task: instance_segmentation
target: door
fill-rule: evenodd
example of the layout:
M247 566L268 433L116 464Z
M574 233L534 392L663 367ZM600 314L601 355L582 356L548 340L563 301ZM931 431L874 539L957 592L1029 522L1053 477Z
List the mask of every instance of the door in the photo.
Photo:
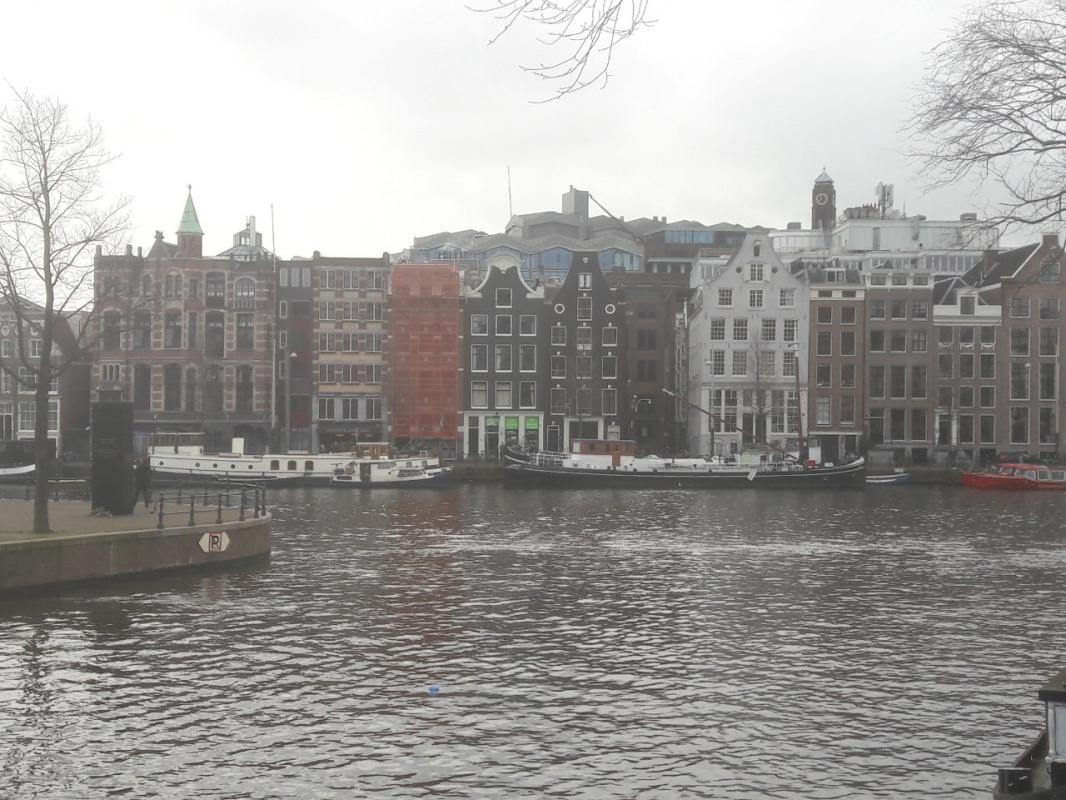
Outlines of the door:
M478 456L478 449L479 429L475 428L468 428L467 433L467 441L466 456L472 458Z

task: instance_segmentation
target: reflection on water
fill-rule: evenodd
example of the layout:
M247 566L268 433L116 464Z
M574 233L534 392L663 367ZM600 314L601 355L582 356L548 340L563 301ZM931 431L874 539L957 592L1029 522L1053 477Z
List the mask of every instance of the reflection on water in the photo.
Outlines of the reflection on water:
M835 493L542 491L480 486L434 491L281 490L272 560L228 572L174 575L0 604L0 797L289 798L295 797L840 798L980 795L1041 724L1035 693L1066 650L1060 610L1066 606L1066 543L1060 529L1066 497L996 495L918 487Z

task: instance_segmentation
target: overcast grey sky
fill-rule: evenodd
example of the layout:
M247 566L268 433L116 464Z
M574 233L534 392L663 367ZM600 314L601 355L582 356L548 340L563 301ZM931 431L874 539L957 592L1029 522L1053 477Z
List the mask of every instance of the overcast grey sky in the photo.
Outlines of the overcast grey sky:
M500 23L466 9L466 0L252 1L52 0L6 6L0 75L14 85L61 98L79 115L93 114L121 159L105 176L108 190L133 196L131 243L148 246L156 228L172 240L190 182L205 234L205 251L220 252L252 213L269 241L269 210L274 203L278 254L374 255L408 246L413 236L469 228L501 232L508 217L507 168L510 164L515 213L554 209L570 183L590 190L616 215L782 226L791 219L809 223L810 186L824 164L836 182L839 208L871 201L878 181L895 183L897 207L943 219L983 207L986 199L963 186L923 196L901 131L928 52L967 5L963 0L898 0L892 3L857 3L853 0L651 0L654 25L619 48L608 85L538 106L551 90L518 67L548 57L532 27L517 27L491 48L486 45Z

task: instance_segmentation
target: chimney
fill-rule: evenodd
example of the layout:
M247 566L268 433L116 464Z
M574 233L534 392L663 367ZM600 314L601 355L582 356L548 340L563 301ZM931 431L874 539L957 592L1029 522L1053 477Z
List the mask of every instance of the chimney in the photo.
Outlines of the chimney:
M792 221L794 222L788 222L786 226L786 230L793 231L802 230L802 222Z
M136 253L138 258L142 258L142 247L138 245Z
M1042 245L1047 248L1056 248L1059 244L1059 240L1057 232L1049 232L1042 234Z
M132 255L132 245L128 243L125 247L125 255L128 257Z
M977 214L974 212L961 213L959 218L961 222L970 223L975 223L977 220Z

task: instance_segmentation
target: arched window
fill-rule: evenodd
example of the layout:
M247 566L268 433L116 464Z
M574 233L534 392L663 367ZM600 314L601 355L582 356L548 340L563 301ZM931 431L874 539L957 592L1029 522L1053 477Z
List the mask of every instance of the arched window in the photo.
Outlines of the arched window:
M174 273L170 273L165 277L164 297L170 299L181 297L182 283L182 279L180 274Z
M141 284L141 293L144 298L147 299L151 298L152 294L152 280L150 275L146 274L142 277Z
M180 311L166 311L164 321L164 348L179 349L182 347L182 315Z
M217 358L225 357L225 313L220 311L212 311L206 313L205 322L205 353L208 357Z
M236 412L251 413L253 410L254 393L253 368L247 365L242 365L237 368L236 377L236 387L235 408Z
M206 368L204 392L204 408L206 413L220 414L223 409L223 376L222 367L217 365L211 365Z
M102 347L105 349L119 349L121 346L121 317L118 311L111 311L104 314L104 325L102 341Z
M225 274L221 272L208 272L205 277L206 305L210 308L223 308L225 304Z
M148 311L139 311L134 314L133 333L133 348L140 350L147 350L151 348L152 321L152 314Z
M169 364L164 366L163 371L164 411L179 411L181 407L181 390L182 368L179 364Z
M235 282L234 287L234 296L238 301L243 300L254 302L256 289L254 280L249 277L242 277Z

